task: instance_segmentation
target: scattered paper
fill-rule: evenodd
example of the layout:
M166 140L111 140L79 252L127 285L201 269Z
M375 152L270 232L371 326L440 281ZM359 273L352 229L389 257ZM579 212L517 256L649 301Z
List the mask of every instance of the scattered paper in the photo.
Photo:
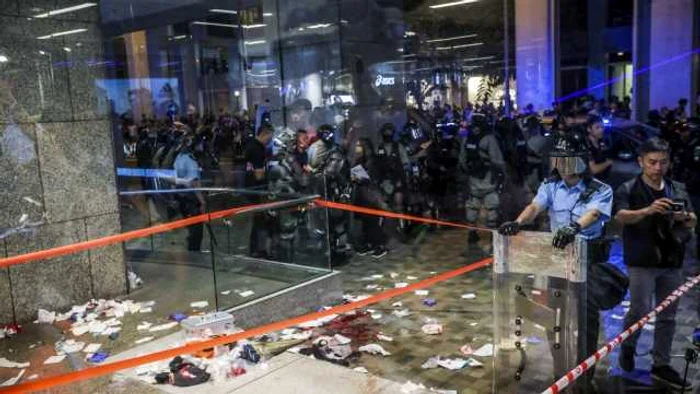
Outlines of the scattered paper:
M366 374L370 372L365 368L363 367L357 367L352 370L359 373L361 373Z
M178 326L178 322L170 322L168 323L167 323L152 327L148 330L151 332L155 332L168 330Z
M369 344L358 348L358 351L363 352L365 352L371 354L376 354L384 356L389 356L392 354L387 351L381 346L377 344Z
M90 327L86 324L81 324L73 326L71 330L74 336L81 336L90 331Z
M313 331L309 330L307 331L303 331L298 333L294 333L282 335L280 337L281 340L306 340L310 339L313 333Z
M143 314L150 313L154 310L150 307L148 307L142 308L144 307L140 308L139 313Z
M436 363L440 366L446 369L453 370L458 370L464 368L467 364L467 360L459 358L454 358L456 359L441 359Z
M404 288L408 286L408 283L402 282L398 282L400 283L395 283L395 288Z
M240 293L239 292L239 296L243 297L244 298L250 297L250 296L254 295L254 292L249 290L248 291L244 291Z
M89 329L89 332L95 334L102 334L109 327L104 322L97 321L93 321L88 324Z
M113 334L115 334L121 331L121 327L109 327L103 332L102 333L103 336L110 336Z
M412 313L407 309L404 309L400 310L396 310L391 313L396 316L401 318L409 316Z
M74 340L68 340L64 342L57 345L57 350L58 354L69 354L78 352L82 350L85 346L85 342L77 342Z
M94 353L98 351L101 347L101 344L97 343L93 343L86 346L82 351L85 353Z
M142 338L138 340L137 339L134 343L138 345L141 344L148 342L154 339L156 337L150 336L148 337Z
M439 367L439 363L440 359L439 357L431 357L422 364L421 367L423 369L434 369Z
M27 376L27 380L29 380L29 381L37 379L39 376L38 374L34 374L32 375L28 377Z
M231 292L231 290L225 290L227 291L222 291L221 294L224 295L229 295Z
M334 337L334 339L339 343L337 344L344 345L349 344L353 341L351 339L346 337L339 334L335 334Z
M30 363L29 362L23 363L14 362L9 360L5 358L0 358L0 368L26 368L30 367Z
M22 377L26 371L25 369L22 369L16 377L7 380L1 384L0 383L0 387L4 387L11 386L15 385Z
M462 299L475 299L476 297L477 296L473 293L468 293L461 296Z
M298 327L303 328L311 328L320 327L328 323L329 323L338 316L337 314L333 314L322 318L318 319L299 324Z
M407 280L414 281L418 279L417 277L413 276L407 276Z
M416 384L410 381L407 382L401 386L401 392L405 394L410 394L419 391L428 389L422 384Z
M470 356L473 355L474 352L472 348L469 344L463 346L459 349L462 354L466 356Z
M473 352L474 357L475 356L482 357L489 357L493 355L493 351L494 349L493 344L487 344Z
M472 368L476 368L483 367L484 365L483 363L476 360L472 358L468 358L470 359L467 359L467 366L471 367Z
M381 319L384 316L380 313L373 313L372 315L371 313L371 318L375 320Z
M381 279L385 276L381 274L377 274L370 276L374 279Z
M428 291L430 290L416 290L415 293L415 295L420 296L428 296L430 292Z
M149 329L152 325L152 323L147 322L143 322L137 326L137 330L140 331L142 331L149 330Z
M381 332L377 334L377 339L381 341L389 342L393 342L393 338L389 336L385 335Z
M397 308L401 308L403 305L403 303L399 301L400 302L396 302L392 304L392 307Z
M52 356L45 360L43 364L46 365L56 364L61 362L65 359L66 355L55 355L57 356Z
M42 203L30 197L26 196L22 198L24 199L23 200L32 204L39 207L42 207Z
M428 335L438 335L443 333L443 329L442 325L435 323L430 323L422 326L421 328L424 333Z
M395 272L391 272L390 275L391 278L394 279L398 277L399 275L399 274Z
M535 345L542 343L542 339L536 336L531 336L526 339L526 343L530 344Z
M156 302L152 300L150 301L141 302L142 309L144 307L152 307L154 306Z
M367 285L366 288L368 290L373 290L378 288L380 286L376 284L369 284L371 285Z
M478 326L476 325L480 324L477 322L472 322L468 324L472 327Z
M542 295L542 292L539 290L533 290L530 292L534 295Z
M42 309L38 309L38 316L37 323L44 324L44 323L48 324L52 324L55 320L56 316L56 312L50 312L46 310Z

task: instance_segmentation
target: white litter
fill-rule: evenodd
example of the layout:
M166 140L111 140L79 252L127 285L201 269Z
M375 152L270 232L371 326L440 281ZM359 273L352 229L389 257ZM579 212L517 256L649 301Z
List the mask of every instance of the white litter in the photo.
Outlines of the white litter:
M310 339L313 333L313 331L309 330L307 331L303 331L298 333L294 333L282 335L280 336L280 340L306 340Z
M135 341L134 343L138 345L138 344L142 344L150 341L154 339L156 337L151 336L149 337L142 338L140 339Z
M100 335L105 336L109 336L115 333L117 333L121 331L121 327L117 327L109 327Z
M381 332L377 334L377 339L381 341L389 342L393 342L393 338L389 336L385 335Z
M392 307L397 308L401 308L403 305L403 303L399 301L400 302L396 302L392 304Z
M408 283L402 282L398 282L400 283L395 283L395 288L404 288L408 286Z
M376 355L376 354L384 356L389 356L392 354L387 351L381 346L377 344L369 344L358 348L358 351Z
M483 367L484 364L472 358L468 358L470 359L467 359L467 366L474 368L478 368Z
M466 293L468 294L464 294L460 297L463 299L475 299L476 297L477 296L473 293Z
M38 309L38 316L37 323L44 324L42 323L51 324L55 321L56 317L56 313L54 312L50 312L46 310L42 309Z
M224 295L229 295L231 292L231 290L225 290L227 291L222 291L221 294Z
M391 278L394 279L398 277L399 275L399 274L395 272L391 272L390 275Z
M533 290L530 292L534 295L542 295L542 292L539 290Z
M150 313L153 311L153 308L149 307L141 307L139 311L139 313L143 314Z
M413 281L418 279L417 277L413 276L407 276L407 280Z
M643 327L643 329L649 331L653 331L655 330L655 326L652 324L645 324Z
M314 320L299 324L298 327L303 328L311 328L320 327L330 322L338 316L337 314L334 314L329 316L315 320Z
M493 344L486 344L481 347L475 351L473 353L474 356L483 357L489 357L493 355L494 348Z
M34 374L32 375L28 377L27 376L27 380L34 380L38 378L39 376L38 374Z
M398 317L402 318L411 315L411 312L407 309L403 309L401 310L396 310L392 312L392 314Z
M372 315L371 313L371 318L375 320L381 319L384 316L380 313L373 313Z
M374 290L378 288L380 286L376 284L369 284L371 285L367 285L366 288L368 290Z
M480 323L476 322L471 322L469 325L472 327L474 327L478 325Z
M59 345L57 350L58 354L69 354L78 352L82 350L85 346L85 342L77 342L74 340L67 340Z
M338 344L343 345L349 344L353 341L351 339L346 337L339 334L335 334L334 337Z
M22 377L26 371L25 369L22 369L16 377L12 378L11 378L0 384L0 387L4 387L11 386L15 385Z
M88 324L89 330L90 333L97 334L102 334L109 327L103 322L97 321L93 321Z
M52 356L45 360L43 364L46 365L56 364L61 362L65 359L66 355L55 355L57 356Z
M179 322L170 322L168 323L167 323L152 327L148 330L151 332L155 332L168 330L178 326Z
M410 394L421 390L425 390L427 389L424 385L420 384L416 384L410 381L407 382L401 386L401 392L405 394Z
M415 295L420 296L428 296L429 294L429 290L416 290L415 293Z
M424 333L428 335L438 335L443 333L443 326L439 324L435 323L430 323L422 326L421 328Z
M115 318L113 318L106 321L105 320L105 324L109 327L121 326L122 324L123 323L119 320Z
M156 302L152 300L150 301L141 302L142 309L144 307L152 307L154 306Z
M361 295L355 296L348 294L347 294L343 296L344 300L348 301L349 302L355 302L360 301L366 299L370 297L370 295L363 294Z
M359 373L368 374L369 372L366 368L362 367L357 367L352 370Z
M0 368L27 368L31 365L30 364L29 362L23 363L14 362L9 360L5 358L0 358Z
M439 365L440 357L431 357L422 364L421 367L423 369L434 369L439 367Z
M101 347L101 344L97 343L93 343L86 346L82 351L85 353L94 353L98 351Z
M31 198L31 197L26 196L22 198L24 199L23 200L32 204L39 207L42 207L42 203L36 200Z
M254 292L249 290L247 291L246 291L239 293L239 296L246 298L251 296L255 293Z
M90 331L90 327L86 324L81 324L73 326L71 330L74 336L81 336Z
M463 368L468 364L467 360L459 358L454 358L456 359L441 359L437 361L437 364L442 367L446 369L453 370L458 370Z
M147 322L143 322L137 326L137 330L140 331L144 331L149 329L152 325L152 323Z
M381 274L377 274L370 276L374 279L381 279L385 276Z

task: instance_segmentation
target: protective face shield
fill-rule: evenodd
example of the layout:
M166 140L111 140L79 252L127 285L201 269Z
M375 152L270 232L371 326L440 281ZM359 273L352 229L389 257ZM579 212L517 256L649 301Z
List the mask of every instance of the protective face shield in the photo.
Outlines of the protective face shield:
M587 162L588 152L584 137L579 133L573 132L569 132L564 135L558 137L550 154L550 164L553 172L555 171L561 177L584 174L588 168Z

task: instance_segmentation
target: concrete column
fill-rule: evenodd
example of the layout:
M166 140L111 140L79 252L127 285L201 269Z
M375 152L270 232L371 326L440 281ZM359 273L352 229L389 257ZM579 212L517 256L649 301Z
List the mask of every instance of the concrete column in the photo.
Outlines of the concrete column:
M606 78L607 59L606 55L604 30L606 26L608 4L606 0L588 0L588 40L589 44L588 59L588 86L598 86L605 82ZM605 98L605 86L599 88L591 90L588 93L599 99Z
M558 29L558 0L517 0L515 4L515 28L517 76L517 104L520 109L531 103L539 111L549 108L558 94Z
M692 102L692 57L690 53L693 47L694 8L698 0L651 0L651 21L650 62L652 66L673 59L673 61L654 69L650 73L650 108L655 109L664 106L671 108L676 107L679 98L686 98Z
M645 121L649 110L649 73L638 71L646 69L650 66L650 50L651 0L635 0L633 20L633 99L632 101L633 119L640 121Z

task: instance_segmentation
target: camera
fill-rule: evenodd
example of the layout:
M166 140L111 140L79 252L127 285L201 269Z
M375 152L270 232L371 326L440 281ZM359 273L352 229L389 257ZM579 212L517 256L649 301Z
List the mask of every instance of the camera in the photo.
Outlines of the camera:
M681 201L674 201L671 205L671 211L675 213L681 212L685 211L685 203Z

